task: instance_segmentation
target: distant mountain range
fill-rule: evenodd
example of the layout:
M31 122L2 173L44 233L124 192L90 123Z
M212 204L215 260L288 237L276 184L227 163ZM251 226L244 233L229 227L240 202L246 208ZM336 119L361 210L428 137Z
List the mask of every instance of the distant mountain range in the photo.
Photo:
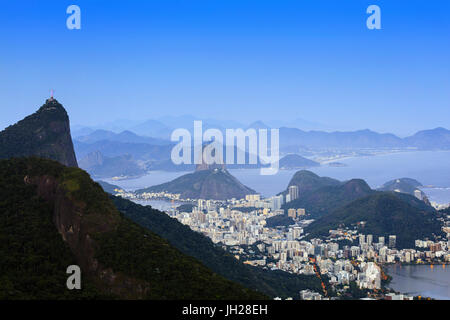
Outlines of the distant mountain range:
M130 156L128 167L132 166L147 171L153 170L172 171L191 171L195 166L187 164L174 165L171 160L171 151L175 143L169 140L170 136L168 127L156 120L150 120L131 128L144 135L139 135L129 130L118 133L106 130L87 130L87 128L80 128L78 132L86 133L78 136L74 139L75 151L82 168L87 170L95 176L99 176L99 171L102 171L101 176L116 176L121 174L122 168L114 167L110 161L108 169L97 167L94 171L91 167L85 166L86 161L89 154L99 152L106 158L112 158ZM333 152L337 150L358 150L361 154L366 148L383 149L393 149L446 150L450 149L450 131L443 128L421 131L412 136L403 139L391 134L381 134L368 130L349 132L304 131L296 128L281 127L280 132L280 153L286 155L280 159L280 169L296 169L312 167L319 165L313 161L303 157L299 154L309 156L314 155L314 150ZM248 164L249 152L247 145L246 154L246 164L229 164L228 169L253 168L261 168L261 161L256 164ZM260 121L256 121L246 128L261 129L271 129L266 124ZM204 129L211 128L218 128L225 136L225 127L214 126L218 121L208 120L212 123L204 123ZM185 117L171 117L165 120L173 120L175 125L195 118L187 116ZM151 132L152 125L157 132L164 131L168 134L152 137L144 134ZM186 128L192 132L192 123ZM237 125L230 121L229 125ZM227 151L224 147L224 157Z
M168 140L161 139L148 137L144 136L140 136L130 131L124 131L119 133L115 133L111 131L103 130L96 130L87 135L77 137L76 140L80 142L85 143L91 144L97 142L107 140L105 141L110 141L126 143L131 143L157 145L169 145L174 144Z
M122 177L139 177L147 172L144 166L138 164L140 163L133 160L131 155L126 154L124 155L113 157L104 157L100 151L94 151L79 161L79 166L87 171L95 178Z
M289 152L296 148L342 148L349 149L372 148L416 148L422 150L450 149L450 131L444 128L438 128L420 131L413 135L405 138L401 138L391 133L378 133L368 129L355 131L326 131L326 126L316 124L300 119L289 122L273 122L271 126L259 120L247 125L234 121L224 121L212 119L203 119L204 129L215 128L225 133L225 128L230 129L241 128L245 130L249 128L260 129L280 128L280 146L282 152ZM147 120L137 125L132 122L123 122L129 124L120 127L122 131L129 131L145 137L151 137L168 141L173 130L179 128L183 128L193 133L193 121L201 119L189 115L173 117L165 117L158 120ZM79 136L90 134L96 130L85 127L79 127L74 136L78 140ZM116 124L107 126L107 128L118 128Z
M304 131L299 129L282 127L280 130L280 147L282 151L293 146L307 148L333 148L350 149L373 148L416 148L422 150L446 150L450 149L450 131L443 128L421 131L412 136L405 138L400 138L392 134L387 133L383 134L368 130L362 130L350 132L334 132L312 131Z

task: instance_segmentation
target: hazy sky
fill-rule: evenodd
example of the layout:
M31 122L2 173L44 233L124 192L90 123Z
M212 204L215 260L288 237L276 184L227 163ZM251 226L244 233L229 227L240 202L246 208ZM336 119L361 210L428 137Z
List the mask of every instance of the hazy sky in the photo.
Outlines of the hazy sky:
M90 125L118 119L144 119L170 115L184 114L249 122L256 120L289 120L300 118L342 128L355 129L365 128L402 134L439 126L449 127L450 119L450 1L416 0L377 1L342 0L278 1L248 0L160 1L65 1L50 1L2 1L0 9L0 87L1 129L35 111L47 98L51 88L55 89L55 96L67 109L73 123ZM366 9L371 3L381 6L382 30L368 30L366 26ZM66 9L72 3L81 7L82 30L68 30L66 26Z

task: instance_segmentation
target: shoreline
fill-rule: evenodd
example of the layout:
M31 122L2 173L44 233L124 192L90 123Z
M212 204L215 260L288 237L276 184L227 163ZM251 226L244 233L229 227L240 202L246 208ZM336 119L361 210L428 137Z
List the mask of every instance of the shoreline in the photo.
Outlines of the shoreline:
M400 290L392 287L391 285L393 280L394 280L394 276L391 271L390 274L387 269L388 266L399 266L400 268L403 266L429 266L431 270L435 269L431 266L436 266L437 269L439 265L444 267L441 268L445 269L448 264L450 267L450 263L446 262L440 262L436 263L392 263L380 265L382 272L389 278L382 284L382 288L389 290L398 294L411 295L409 296L420 297L424 300L430 299L433 300L450 300L450 296L443 296L436 292L432 290L428 290L433 296L428 295L424 292L428 292L426 290L422 292L423 289L417 288L412 289L412 294L405 289L400 291ZM405 276L400 275L400 278L405 277ZM411 281L414 282L414 280ZM402 286L402 284L399 285Z

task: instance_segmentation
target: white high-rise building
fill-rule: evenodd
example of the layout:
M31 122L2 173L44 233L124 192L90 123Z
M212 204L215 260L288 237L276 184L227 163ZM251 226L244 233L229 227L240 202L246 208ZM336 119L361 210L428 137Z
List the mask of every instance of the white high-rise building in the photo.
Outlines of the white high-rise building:
M294 200L298 199L299 195L299 190L298 186L292 185L294 186L289 186L288 191L289 191L290 201L294 201Z

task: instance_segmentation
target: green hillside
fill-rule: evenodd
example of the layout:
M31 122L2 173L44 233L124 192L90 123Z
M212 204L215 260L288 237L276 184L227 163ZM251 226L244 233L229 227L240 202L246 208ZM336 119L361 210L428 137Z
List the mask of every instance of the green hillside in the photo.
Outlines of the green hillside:
M335 210L359 198L364 197L374 192L367 184L364 180L358 179L353 179L342 184L331 186L326 186L310 191L305 191L299 195L298 199L289 202L284 205L282 209L297 208L302 208L306 209L307 214L314 218L320 217L330 213Z
M310 171L305 170L301 170L296 172L290 181L288 187L293 185L298 186L300 195L306 192L310 192L326 186L336 186L341 184L341 182L337 180L327 177L321 177L314 173ZM284 191L285 193L288 191Z
M322 291L320 281L314 276L296 275L281 271L273 271L247 265L240 262L220 247L216 245L208 238L200 233L192 231L189 227L182 224L175 219L171 218L165 213L153 209L149 206L141 206L123 198L111 196L116 206L125 216L169 241L174 246L182 252L195 258L203 263L207 267L226 278L239 283L249 288L262 292L271 297L297 297L300 290L309 288L318 292Z
M77 168L70 168L53 161L34 158L0 160L0 254L2 258L0 266L0 294L2 299L70 299L93 298L146 299L259 299L265 296L219 276L193 258L182 253L156 234L139 226L121 215L99 184L93 182L87 173ZM82 291L70 291L65 288L67 276L66 267L72 264L78 264L82 270Z
M355 201L315 221L304 230L310 234L309 237L325 236L329 234L329 229L335 229L341 226L350 227L355 226L358 222L365 221L365 224L358 226L359 231L365 234L372 234L375 236L380 236L397 235L397 248L414 248L414 240L419 239L429 238L436 234L441 234L441 226L440 222L436 220L436 211L430 206L410 195L390 192L377 192L373 194Z

